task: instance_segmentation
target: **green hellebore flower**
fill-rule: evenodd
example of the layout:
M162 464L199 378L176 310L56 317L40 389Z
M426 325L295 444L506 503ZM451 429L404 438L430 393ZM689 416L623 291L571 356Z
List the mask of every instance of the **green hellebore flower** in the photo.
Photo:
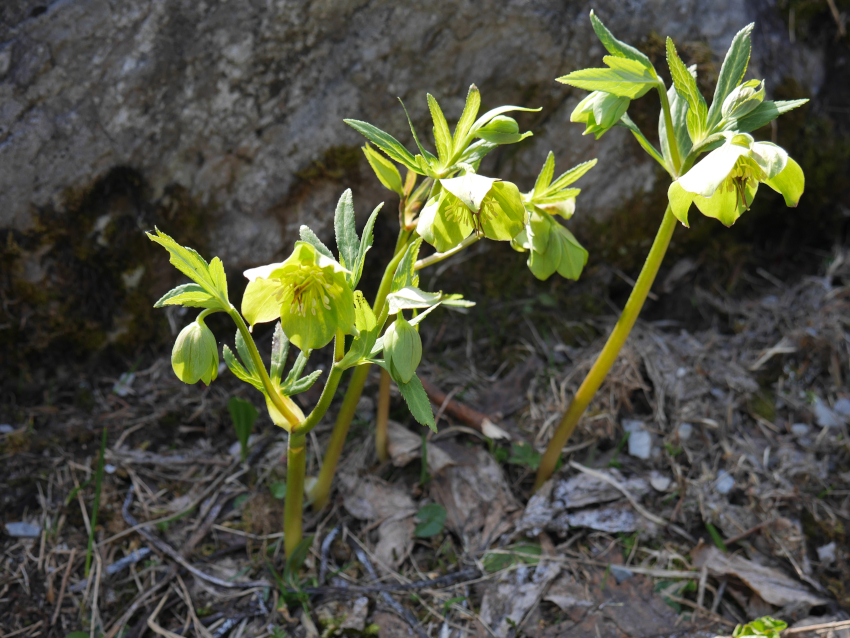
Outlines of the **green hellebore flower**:
M311 244L299 240L295 245L292 255L284 262L247 270L244 274L249 280L242 302L242 314L251 325L280 319L283 332L302 352L326 346L333 338L337 329L346 334L356 334L353 294L346 281L345 275L349 272L336 261L318 252Z
M669 187L668 196L672 212L684 225L688 227L688 212L692 201L704 215L717 219L727 226L731 226L752 203L760 183L764 183L783 195L787 206L796 207L804 190L805 182L802 169L780 146L767 142L757 142L748 134L726 132L724 144L710 153Z
M547 280L555 271L565 278L574 280L578 279L588 259L588 253L578 242L571 232L558 222L548 213L531 210L529 214L529 220L524 230L513 239L511 244L514 249L522 252L529 251L527 265L534 276L541 280Z
M733 120L742 117L752 111L763 102L765 94L764 81L751 80L741 84L730 93L723 102L721 110L723 119L728 120Z
M575 108L570 117L571 122L579 122L587 124L583 135L594 134L595 139L599 139L602 135L615 125L626 112L631 100L627 97L621 97L601 91L593 91L582 100Z
M463 176L439 180L441 191L429 200L420 214L416 231L439 252L444 252L456 246L474 231L490 239L508 241L523 229L526 214L518 188L512 183L482 176L469 172Z
M422 348L420 336L414 327L399 314L396 321L386 329L383 339L384 358L391 376L398 383L408 383L413 376L421 360Z
M217 376L219 363L218 350L215 337L200 318L184 328L178 336L173 347L171 360L173 369L177 377L186 384L194 384L201 380L208 386Z

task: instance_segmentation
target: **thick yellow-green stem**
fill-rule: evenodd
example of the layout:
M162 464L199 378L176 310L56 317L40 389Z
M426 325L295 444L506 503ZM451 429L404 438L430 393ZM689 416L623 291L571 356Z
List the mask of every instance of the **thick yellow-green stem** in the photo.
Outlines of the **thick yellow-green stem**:
M302 526L304 486L306 463L306 434L292 432L289 436L287 459L287 479L284 518L284 544L286 556L289 557L302 540Z
M384 462L389 459L388 440L388 424L390 400L390 385L391 379L389 373L383 369L381 371L379 391L376 418L376 430L375 439L377 455L380 462Z
M298 427L290 431L287 456L287 476L284 518L284 545L287 558L302 540L302 528L304 489L306 462L306 436L319 422L327 411L338 386L342 372L335 364L342 359L344 353L345 336L338 331L335 338L334 349L334 362L318 403L313 410Z
M228 313L237 326L249 351L254 366L260 376L265 391L277 409L287 420L292 428L298 426L302 419L293 411L291 399L280 394L273 386L252 336L240 313L231 304Z
M371 365L360 365L354 369L333 429L318 478L311 492L311 501L315 509L322 509L326 504L329 497L333 478L357 404L361 396ZM387 266L380 284L373 308L377 316L382 315L386 299L391 287L393 275L410 242L411 232L401 229L393 258Z
M641 310L659 269L675 228L676 219L668 206L648 256L624 309L618 321L593 366L580 387L563 417L541 460L534 486L535 491L541 487L554 471L563 448L573 432L579 420L602 383L619 354Z

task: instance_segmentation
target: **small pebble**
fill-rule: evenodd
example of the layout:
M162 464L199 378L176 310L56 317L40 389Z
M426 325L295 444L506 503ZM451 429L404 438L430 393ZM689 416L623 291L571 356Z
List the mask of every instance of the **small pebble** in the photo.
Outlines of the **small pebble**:
M717 492L724 495L729 493L735 486L735 479L727 472L721 469L714 484L714 487Z
M655 491L666 492L670 486L672 482L671 478L668 477L655 470L653 470L650 475L650 484Z
M617 583L620 584L626 580L630 579L634 576L633 572L627 568L617 565L611 565L610 572L614 577Z
M836 401L834 407L834 411L843 416L850 416L850 399L845 398L841 398Z
M816 423L821 427L826 427L830 428L839 427L842 423L841 419L819 398L817 398L814 405L814 414Z
M791 427L791 432L796 436L805 436L809 433L810 429L809 425L804 423L794 423Z
M14 431L14 427L8 424L0 424L0 434L8 434Z
M679 367L677 370L676 374L677 378L682 378L686 376L687 374L687 368L683 367Z
M104 471L108 474L114 474L116 470L115 466L111 464L105 464L104 467Z
M817 548L817 552L820 562L828 564L835 562L836 558L836 542L833 542Z
M683 423L679 425L677 430L679 439L681 441L687 441L691 437L693 430L693 426L689 423Z
M645 460L650 458L652 450L652 435L644 429L644 423L637 420L624 420L622 424L625 431L630 433L628 444L628 455Z
M39 536L41 532L41 527L25 522L14 522L5 524L6 531L9 536L20 538L35 538Z

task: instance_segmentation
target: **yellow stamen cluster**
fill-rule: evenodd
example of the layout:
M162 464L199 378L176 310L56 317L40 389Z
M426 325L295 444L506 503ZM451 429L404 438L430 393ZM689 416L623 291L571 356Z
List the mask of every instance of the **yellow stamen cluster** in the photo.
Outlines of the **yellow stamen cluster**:
M278 294L278 298L281 302L288 298L290 305L290 312L306 317L308 309L315 317L320 301L325 310L331 310L330 299L336 299L333 282L329 279L321 269L313 266L302 264L293 268L281 279L283 287Z

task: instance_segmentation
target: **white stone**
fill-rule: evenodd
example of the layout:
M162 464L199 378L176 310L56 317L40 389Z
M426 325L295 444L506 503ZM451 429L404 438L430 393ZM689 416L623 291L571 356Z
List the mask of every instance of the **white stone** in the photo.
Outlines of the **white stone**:
M794 423L791 427L791 432L796 436L805 436L809 433L810 429L810 425L803 423Z
M666 492L672 483L672 479L670 477L666 476L655 470L650 473L650 484L652 488L659 492Z
M689 423L683 423L679 425L677 430L680 441L685 441L689 440L692 434L693 430L693 426Z
M5 524L6 531L9 536L20 538L35 538L39 536L41 532L41 527L25 522L13 522Z
M843 416L850 416L850 399L846 398L839 398L835 403L834 408L833 406L834 411Z
M735 487L735 479L727 472L721 469L719 472L714 484L714 489L721 494L727 494Z
M823 563L829 564L835 562L836 558L836 542L833 542L817 548L818 559Z

